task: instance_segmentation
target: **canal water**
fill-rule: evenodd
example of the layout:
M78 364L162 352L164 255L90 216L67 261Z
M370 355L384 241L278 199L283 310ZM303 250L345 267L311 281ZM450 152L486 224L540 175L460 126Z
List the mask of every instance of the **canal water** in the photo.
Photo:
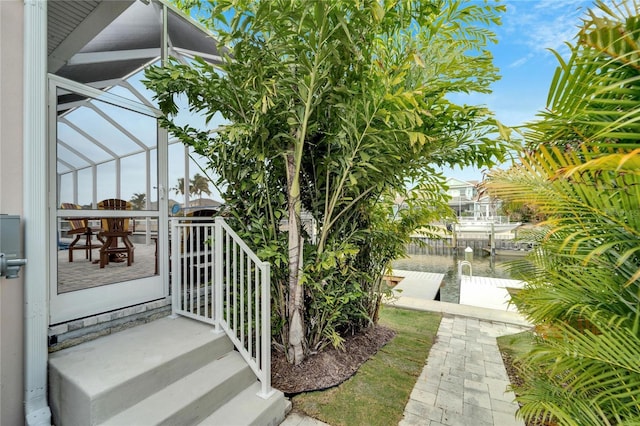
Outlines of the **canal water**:
M391 264L394 269L440 273L444 274L443 285L440 290L440 300L446 302L459 303L460 292L458 270L458 261L464 261L464 250L458 249L459 253L452 252L448 254L436 251L428 247L422 247L411 244L408 248L408 257L396 260ZM493 258L480 249L476 249L473 253L472 266L473 276L479 276L510 279L519 279L509 270L508 265L518 258L495 256ZM465 267L463 272L468 276L468 268Z

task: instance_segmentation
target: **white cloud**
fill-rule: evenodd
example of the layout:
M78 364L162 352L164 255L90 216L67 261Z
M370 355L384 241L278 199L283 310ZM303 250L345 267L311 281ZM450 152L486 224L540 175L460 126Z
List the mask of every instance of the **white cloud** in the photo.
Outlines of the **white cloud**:
M508 65L509 68L516 68L521 66L528 62L533 56L533 54L529 54L525 56L520 58Z
M580 18L585 16L585 12L592 2L582 0L542 0L534 2L526 1L511 1L506 4L509 11L505 16L503 29L511 39L538 54L550 48L563 54L567 52L566 42L574 40L581 22Z

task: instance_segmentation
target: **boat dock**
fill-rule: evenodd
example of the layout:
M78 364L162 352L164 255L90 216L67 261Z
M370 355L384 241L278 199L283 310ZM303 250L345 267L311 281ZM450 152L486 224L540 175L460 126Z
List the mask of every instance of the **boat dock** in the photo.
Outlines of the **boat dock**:
M393 269L393 276L403 278L393 289L394 296L399 297L406 297L430 300L434 300L444 278L445 274L439 273L424 272L418 271L399 270Z
M518 312L515 306L510 303L510 296L508 288L520 289L524 287L524 282L517 280L483 277L463 276L460 285L460 304L513 312Z
M444 278L444 274L393 269L393 275L397 277L404 277L393 290L393 297L384 302L389 305L414 309L424 309L432 311L472 317L514 324L525 325L530 324L525 319L510 302L509 288L523 288L524 282L516 280L474 276L463 276L460 286L460 303L456 304L434 300L436 293Z

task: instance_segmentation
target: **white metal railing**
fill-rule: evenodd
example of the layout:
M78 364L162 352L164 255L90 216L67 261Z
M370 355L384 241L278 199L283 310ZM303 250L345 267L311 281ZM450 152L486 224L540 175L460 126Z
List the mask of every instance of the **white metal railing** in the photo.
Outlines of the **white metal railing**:
M468 267L469 277L470 278L472 278L473 274L472 273L472 263L469 261L464 260L466 261L458 261L458 276L460 280L462 279L463 275L463 271L465 266Z
M271 384L270 273L270 264L259 259L234 231L219 216L213 223L211 218L199 217L180 217L171 219L171 251L172 315L181 315L211 324L218 330L225 332L261 382L260 397L267 398L272 392Z
M511 223L509 216L498 216L477 214L472 216L458 216L458 223L472 223L483 222L499 224L507 224Z

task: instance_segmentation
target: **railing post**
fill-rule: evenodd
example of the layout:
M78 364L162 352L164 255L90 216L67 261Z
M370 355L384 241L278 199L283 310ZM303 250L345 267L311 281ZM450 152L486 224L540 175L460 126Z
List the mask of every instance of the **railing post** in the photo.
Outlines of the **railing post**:
M220 332L224 330L222 328L223 312L223 305L222 300L224 283L223 280L223 253L224 249L223 230L222 224L225 222L220 216L215 218L214 230L215 234L214 241L214 286L213 293L215 298L214 303L215 309L214 316L216 331Z
M171 318L177 318L177 312L179 309L180 285L181 276L180 273L180 241L178 233L178 224L179 222L177 218L171 218L171 281L172 311Z
M261 352L262 366L261 389L261 397L267 398L272 394L271 381L271 330L270 317L271 313L270 302L270 265L267 261L262 263L261 302Z

